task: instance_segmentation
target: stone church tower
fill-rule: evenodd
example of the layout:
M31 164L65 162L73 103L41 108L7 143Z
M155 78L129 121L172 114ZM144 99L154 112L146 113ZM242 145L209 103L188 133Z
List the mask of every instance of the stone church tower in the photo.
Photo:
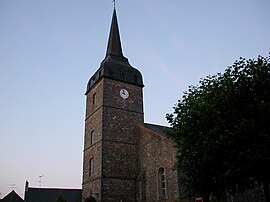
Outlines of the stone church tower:
M141 202L154 201L171 202L176 200L179 196L178 192L177 173L175 168L176 154L173 142L164 135L164 127L152 124L148 124L144 123L143 101L143 81L141 73L130 65L127 58L123 56L116 13L114 8L113 14L105 59L101 62L100 66L90 79L87 86L86 99L85 133L84 142L82 196L86 198L92 195L99 201L110 202Z
M135 180L138 172L137 167L138 163L137 154L137 137L135 133L136 124L143 123L143 99L142 94L143 82L141 73L130 65L127 58L123 56L117 20L116 11L114 9L105 59L101 63L100 67L90 79L87 86L86 97L85 135L83 165L83 196L87 198L91 190L97 198L103 201L135 201Z

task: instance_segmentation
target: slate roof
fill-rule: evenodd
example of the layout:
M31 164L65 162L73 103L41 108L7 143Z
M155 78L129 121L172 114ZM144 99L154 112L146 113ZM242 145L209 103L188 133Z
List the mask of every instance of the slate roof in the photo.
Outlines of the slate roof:
M170 128L165 126L157 125L148 123L144 123L144 127L157 133L161 135L166 137L166 130L169 130Z
M24 200L13 190L1 200L0 201L3 202L24 202Z
M100 67L89 80L87 86L87 90L85 94L102 78L104 77L119 81L128 83L142 87L144 87L142 75L140 71L131 66L127 58L123 55L120 36L116 12L114 8L113 14L110 31L108 42L106 55L103 61L101 62Z
M61 198L65 200L67 202L81 202L82 198L82 190L80 189L72 189L52 188L36 188L28 187L28 191L25 191L25 201L28 202L57 202L59 198Z

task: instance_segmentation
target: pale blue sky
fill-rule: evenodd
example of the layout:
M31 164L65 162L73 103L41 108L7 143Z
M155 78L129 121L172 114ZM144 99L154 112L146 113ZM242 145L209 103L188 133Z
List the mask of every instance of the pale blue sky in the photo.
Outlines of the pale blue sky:
M11 190L10 184L16 184L15 190L23 196L25 180L30 180L30 186L39 186L38 175L45 175L42 179L42 186L49 187L81 187L83 138L84 132L85 100L84 94L88 80L98 67L105 55L106 48L113 7L111 0L0 0L0 187L1 199ZM270 50L270 0L169 0L117 0L116 5L124 56L128 57L131 64L142 72L145 84L144 93L144 100L145 122L167 125L165 114L173 111L173 106L191 84L196 85L201 77L219 72L223 72L225 68L241 56L247 58L255 58L260 54L267 57Z

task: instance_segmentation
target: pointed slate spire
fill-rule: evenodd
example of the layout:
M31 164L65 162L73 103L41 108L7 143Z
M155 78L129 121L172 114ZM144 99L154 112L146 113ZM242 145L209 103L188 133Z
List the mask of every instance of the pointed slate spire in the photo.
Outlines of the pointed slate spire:
M142 87L144 87L143 83L143 79L140 71L131 66L127 58L123 56L120 37L115 7L113 13L109 36L106 55L102 62L101 61L100 67L94 74L90 79L87 85L87 89L86 94L100 79L104 77L123 82L128 83Z
M107 48L106 56L111 55L111 56L115 56L124 57L122 51L120 36L117 19L116 12L116 11L114 8L113 14L110 31L108 43Z

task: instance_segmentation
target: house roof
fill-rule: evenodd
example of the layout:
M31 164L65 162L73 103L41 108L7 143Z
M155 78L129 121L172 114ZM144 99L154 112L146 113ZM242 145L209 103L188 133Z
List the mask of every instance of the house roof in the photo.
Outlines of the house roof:
M25 191L25 201L28 202L57 202L57 200L61 198L67 202L81 202L82 196L82 190L80 189L72 189L52 188L36 188L28 187L28 191Z
M0 201L3 202L24 202L24 200L13 190L1 200Z

